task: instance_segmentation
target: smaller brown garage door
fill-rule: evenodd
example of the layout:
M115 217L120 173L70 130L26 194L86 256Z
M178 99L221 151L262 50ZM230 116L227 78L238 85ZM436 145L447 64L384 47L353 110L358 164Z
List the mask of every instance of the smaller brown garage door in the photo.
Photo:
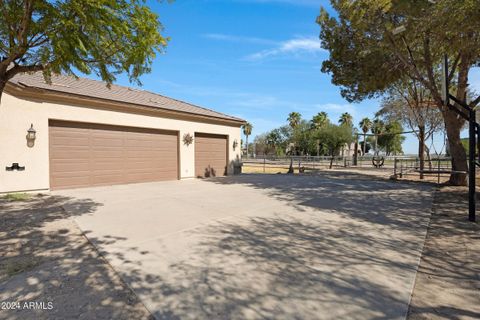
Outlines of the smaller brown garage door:
M195 135L195 173L196 177L208 177L223 176L227 174L227 136L197 133Z

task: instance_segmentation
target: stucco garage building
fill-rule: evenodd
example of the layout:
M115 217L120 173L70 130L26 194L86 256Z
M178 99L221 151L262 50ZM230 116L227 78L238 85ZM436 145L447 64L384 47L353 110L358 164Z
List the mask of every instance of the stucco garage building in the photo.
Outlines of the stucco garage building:
M181 179L232 174L240 156L240 129L244 120L146 91L114 85L109 89L103 82L65 76L52 77L52 84L45 83L42 74L18 75L7 84L0 106L0 192L59 189ZM27 139L27 131L32 123L37 136L34 141ZM193 143L187 144L185 136L193 136ZM17 162L21 170L10 167Z

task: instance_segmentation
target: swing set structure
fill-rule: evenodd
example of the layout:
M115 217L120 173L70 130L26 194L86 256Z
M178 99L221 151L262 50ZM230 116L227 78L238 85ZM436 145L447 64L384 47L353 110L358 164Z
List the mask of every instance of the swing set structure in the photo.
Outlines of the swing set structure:
M382 168L385 162L385 157L379 154L378 145L378 137L382 136L395 135L400 135L414 133L418 131L413 131L397 132L393 133L389 132L375 134L361 133L356 133L355 148L353 159L353 165L356 166L358 165L359 141L359 136L375 137L374 154L372 158L372 165L376 168Z

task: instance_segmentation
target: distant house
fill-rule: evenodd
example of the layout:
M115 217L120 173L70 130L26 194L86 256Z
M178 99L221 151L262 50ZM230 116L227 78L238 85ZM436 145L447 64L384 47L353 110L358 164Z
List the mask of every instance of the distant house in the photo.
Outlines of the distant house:
M355 154L355 142L353 142L349 145L350 144L345 144L345 145L340 153L341 156L348 157L353 157ZM359 143L358 148L357 152L359 156L360 154L361 156L361 147Z

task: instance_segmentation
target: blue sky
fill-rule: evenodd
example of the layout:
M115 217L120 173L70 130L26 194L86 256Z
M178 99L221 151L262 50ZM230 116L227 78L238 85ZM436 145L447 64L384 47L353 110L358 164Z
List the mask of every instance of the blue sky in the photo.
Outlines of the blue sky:
M293 111L300 112L306 120L321 111L327 112L331 120L337 121L342 112L352 113L356 125L364 117L372 117L378 108L380 102L373 100L351 105L341 97L338 88L331 84L330 75L320 73L321 62L328 57L328 53L320 48L319 27L315 22L321 6L329 7L329 1L321 0L177 0L171 3L152 1L147 2L158 13L165 28L164 35L171 37L166 53L158 56L153 65L152 73L142 76L143 89L156 92L243 118L254 125L253 136L285 124L288 114ZM404 145L405 153L415 153L418 147L415 137L408 137ZM125 77L120 77L117 82L122 85L130 85ZM472 76L480 84L480 74L476 73ZM443 137L438 137L437 147L441 148Z

